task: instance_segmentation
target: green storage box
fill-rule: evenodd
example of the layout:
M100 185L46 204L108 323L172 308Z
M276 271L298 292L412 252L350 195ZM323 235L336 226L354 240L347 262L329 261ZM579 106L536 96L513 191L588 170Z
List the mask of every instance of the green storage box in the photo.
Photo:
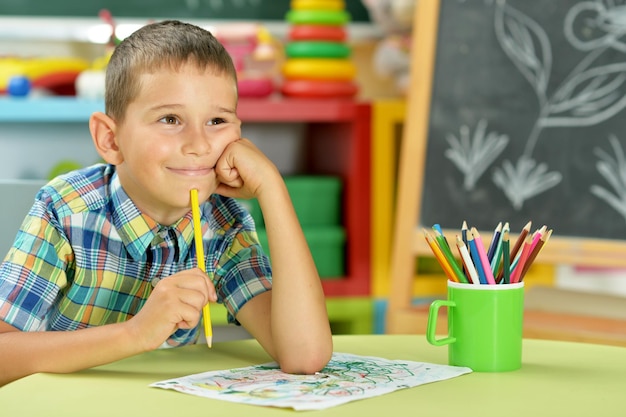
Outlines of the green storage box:
M340 178L332 176L290 176L285 178L285 182L292 200L298 218L303 228L311 226L337 226L341 224L341 199L342 183Z
M300 223L303 228L311 226L339 226L341 222L341 201L342 183L340 177L328 176L290 176L283 178L289 192L292 202ZM265 227L261 209L256 199L238 201L247 208L254 220L257 228Z
M344 277L345 273L345 248L346 234L344 228L339 226L325 226L327 227L303 228L303 231L319 274L322 279L338 279ZM269 254L269 249L266 230L259 227L257 231L260 242L265 252Z

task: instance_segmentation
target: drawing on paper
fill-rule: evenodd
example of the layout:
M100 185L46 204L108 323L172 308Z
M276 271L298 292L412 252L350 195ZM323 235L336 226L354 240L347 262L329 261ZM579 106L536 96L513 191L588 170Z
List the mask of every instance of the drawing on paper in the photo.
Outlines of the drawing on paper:
M275 363L247 367L228 370L208 372L154 383L153 387L177 390L181 392L205 397L248 404L292 408L298 410L322 409L360 399L381 395L400 389L451 378L471 372L469 368L405 361L393 360L339 353L335 353L327 366L320 372L313 375L294 375L281 372Z
M480 176L489 168L493 168L492 181L503 192L513 208L520 211L526 201L558 185L562 180L562 173L551 169L546 163L538 162L534 152L544 130L548 128L564 128L597 125L619 114L626 106L626 62L599 63L599 58L608 50L626 53L626 45L622 39L626 31L626 4L621 0L592 0L576 2L566 12L563 19L563 33L568 44L583 53L582 57L560 81L556 82L556 87L549 88L552 75L553 54L551 40L543 27L530 17L512 7L504 0L495 0L494 5L494 25L495 37L502 50L529 84L536 96L538 115L527 138L522 154L517 156L517 161L503 160L498 168L493 166L499 160L499 156L510 142L507 134L486 133L487 120L481 119L476 129L476 133L470 138L467 125L462 127L460 141L450 134L447 139L450 146L445 155L464 176L464 187L467 192L473 190ZM593 186L591 192L626 217L626 202L612 198L598 186ZM604 170L599 173L615 187L615 181L622 181L616 172ZM603 166L607 163L607 156L603 155L599 164ZM471 149L475 159L469 159L467 149ZM609 139L614 149L616 139ZM480 167L478 171L469 166Z

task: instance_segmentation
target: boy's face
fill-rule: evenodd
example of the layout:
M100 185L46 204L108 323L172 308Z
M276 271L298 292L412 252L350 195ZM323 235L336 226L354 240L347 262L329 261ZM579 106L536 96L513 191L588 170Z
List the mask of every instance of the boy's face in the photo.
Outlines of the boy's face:
M201 202L215 191L218 184L214 168L218 160L227 146L241 137L241 123L236 114L237 97L235 81L227 75L214 73L211 68L203 72L192 63L186 63L177 71L165 68L152 73L140 75L141 89L137 98L128 105L124 121L116 127L116 141L123 159L117 168L122 185L129 196L142 211L161 224L170 225L186 214L190 206L190 190L197 187Z

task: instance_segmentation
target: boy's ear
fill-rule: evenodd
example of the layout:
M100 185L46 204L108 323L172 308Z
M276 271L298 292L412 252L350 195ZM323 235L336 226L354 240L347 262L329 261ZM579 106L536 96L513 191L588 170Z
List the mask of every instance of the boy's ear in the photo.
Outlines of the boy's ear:
M116 139L116 122L104 113L100 112L94 112L89 119L89 127L93 142L98 153L107 163L114 165L120 165L123 161L123 156L118 146Z

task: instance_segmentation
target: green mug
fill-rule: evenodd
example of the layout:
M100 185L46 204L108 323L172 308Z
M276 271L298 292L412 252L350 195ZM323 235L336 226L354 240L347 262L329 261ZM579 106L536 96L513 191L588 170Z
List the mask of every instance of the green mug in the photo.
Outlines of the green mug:
M524 300L524 283L502 284L493 285L487 284L478 285L448 281L448 300L434 300L430 305L426 337L428 342L435 346L448 346L449 365L470 367L474 372L498 372L518 370L521 366ZM437 318L441 307L448 307L448 336L439 339L436 337Z

